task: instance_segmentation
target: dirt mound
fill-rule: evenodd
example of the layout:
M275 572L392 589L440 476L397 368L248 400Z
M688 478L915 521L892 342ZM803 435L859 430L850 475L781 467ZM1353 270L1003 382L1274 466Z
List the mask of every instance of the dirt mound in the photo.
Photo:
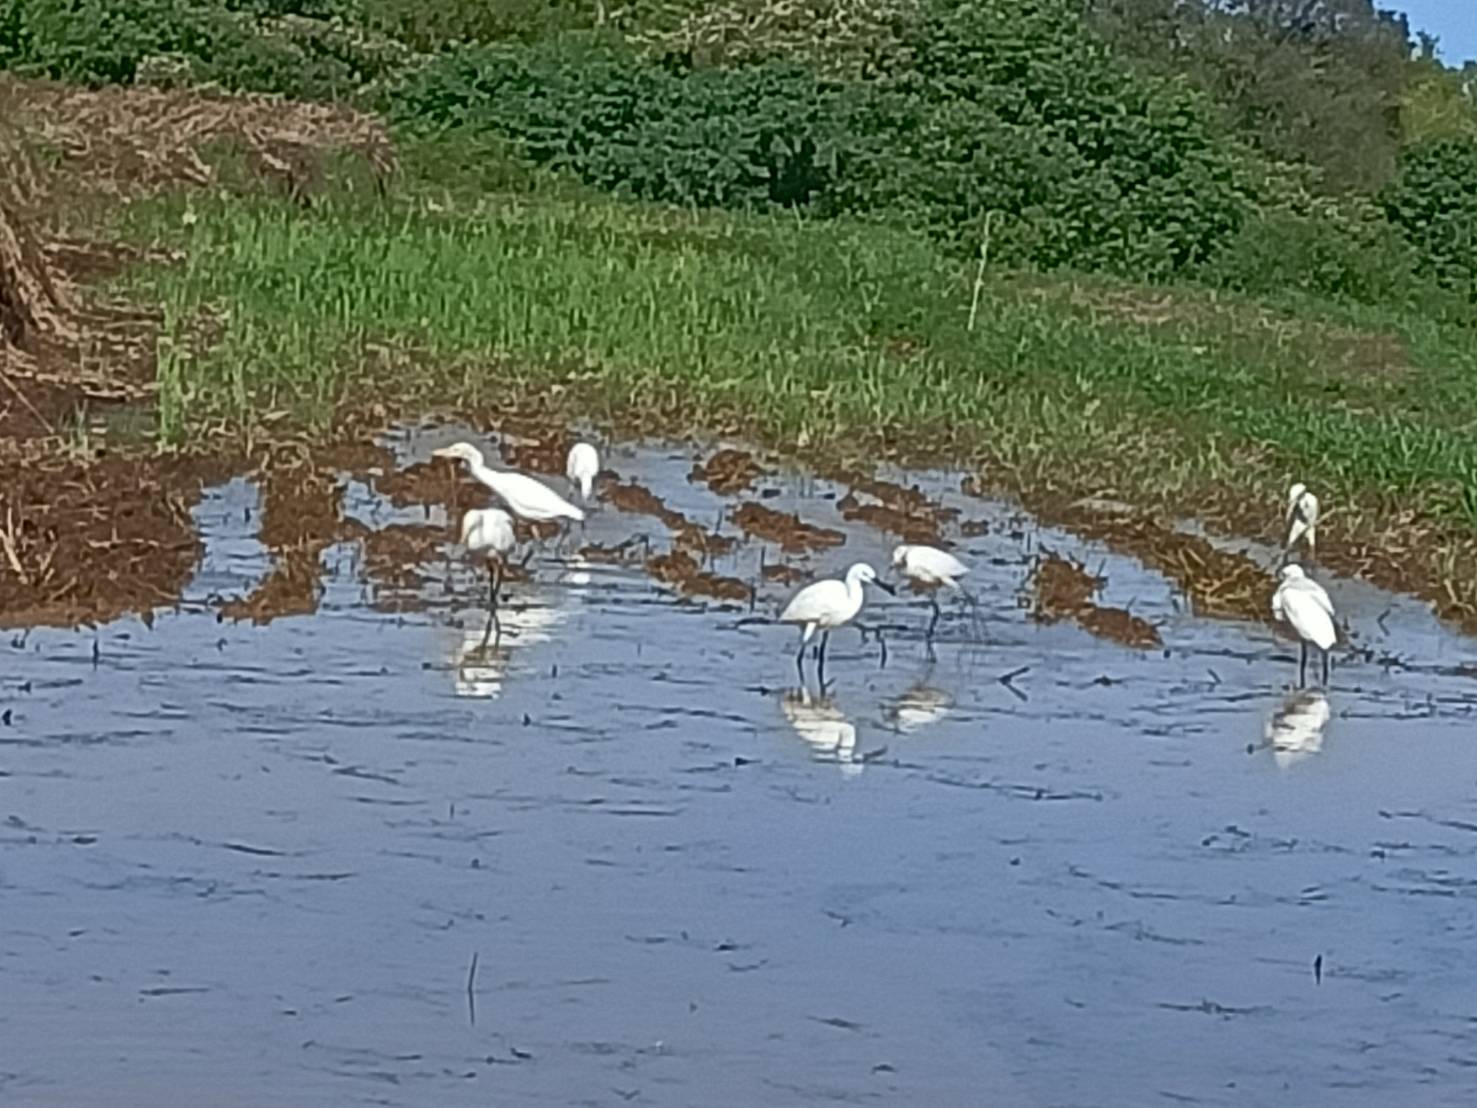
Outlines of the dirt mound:
M0 626L48 625L65 627L106 622L132 611L150 620L155 607L175 604L199 557L201 546L191 513L205 482L223 479L229 465L192 458L115 458L101 463L58 455L28 462L10 461L0 464Z
M843 545L846 540L845 533L838 530L807 524L791 513L783 513L752 502L746 502L733 514L733 522L750 536L776 543L786 552L803 552Z
M1100 606L1092 600L1107 579L1089 573L1081 562L1045 550L1033 574L1034 598L1031 616L1040 622L1051 623L1070 618L1092 634L1123 645L1143 648L1161 645L1161 639L1156 628L1145 620L1130 613L1125 609Z
M706 483L712 491L721 495L732 495L749 490L756 479L765 475L767 471L757 463L750 452L734 449L724 449L718 451L704 463L695 464L688 477L689 481Z
M95 90L52 83L12 80L0 81L0 116L24 129L29 144L57 154L56 172L35 175L30 188L44 202L60 191L130 199L176 187L230 185L229 174L214 154L233 153L254 182L268 181L307 203L330 155L347 152L359 156L380 182L396 168L393 147L383 124L372 116L343 107L293 102L262 95L211 93L195 89L164 90L145 86L113 86Z

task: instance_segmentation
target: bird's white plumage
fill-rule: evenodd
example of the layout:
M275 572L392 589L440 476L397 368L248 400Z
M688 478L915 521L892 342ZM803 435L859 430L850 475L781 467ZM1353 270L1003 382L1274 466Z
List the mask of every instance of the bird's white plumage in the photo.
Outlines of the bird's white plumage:
M461 523L460 540L469 553L484 552L501 556L507 554L514 549L516 542L512 517L504 510L497 508L471 509L464 513Z
M952 588L958 588L957 579L968 573L970 568L952 554L934 547L920 544L900 544L893 549L892 562L894 568L910 579L925 585L939 585Z
M1292 564L1281 569L1281 581L1273 596L1272 611L1275 618L1289 623L1300 638L1326 651L1332 648L1337 638L1333 620L1334 610L1326 591L1315 581L1307 577L1300 566Z
M1305 534L1311 550L1315 540L1315 529L1319 513L1319 500L1302 482L1292 484L1289 490L1285 522L1287 529L1286 548L1291 549Z
M523 474L509 471L495 471L486 466L481 451L467 442L459 442L433 451L434 456L454 458L466 462L470 473L503 501L514 515L530 521L545 521L563 518L583 522L585 513L536 479Z
M593 489L594 480L599 471L599 456L594 446L586 442L577 442L570 450L567 457L566 474L570 481L579 486L581 498L588 500Z
M875 571L868 564L858 562L849 567L844 579L829 579L816 582L801 589L789 602L779 617L779 621L806 625L802 642L809 641L817 628L828 630L845 624L854 618L862 608L864 600L863 584L877 581Z

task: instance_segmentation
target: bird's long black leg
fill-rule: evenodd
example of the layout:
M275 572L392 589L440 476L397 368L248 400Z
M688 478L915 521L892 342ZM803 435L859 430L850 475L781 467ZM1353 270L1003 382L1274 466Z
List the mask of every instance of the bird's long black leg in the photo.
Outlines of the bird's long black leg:
M825 669L826 649L828 642L829 630L823 632L819 649L818 674L818 679L823 694L825 687Z
M941 611L936 598L936 594L930 592L929 599L932 611L932 617L926 633L926 639L930 642L932 641L936 627L941 617Z
M1300 643L1299 688L1306 687L1307 646L1305 641Z
M1329 684L1330 670L1330 660L1328 651L1324 650L1322 653L1322 674L1323 686L1326 690Z
M796 654L796 663L797 669L801 683L804 684L804 674L803 661L807 643L804 635L802 631L799 647Z

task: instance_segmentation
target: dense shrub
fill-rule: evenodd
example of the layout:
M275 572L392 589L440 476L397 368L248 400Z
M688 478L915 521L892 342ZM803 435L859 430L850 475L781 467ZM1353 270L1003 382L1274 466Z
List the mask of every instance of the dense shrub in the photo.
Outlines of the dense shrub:
M679 73L584 39L567 40L529 49L505 47L451 54L417 74L396 96L396 113L409 124L439 128L463 127L510 136L536 162L572 171L589 184L635 197L693 205L747 208L819 202L833 186L843 146L849 139L845 98L798 67L777 63L735 69Z
M869 81L825 81L806 69L776 61L722 68L670 67L617 50L593 52L568 45L494 49L449 55L421 71L397 97L397 111L407 120L493 131L515 137L533 160L573 170L588 183L646 198L720 206L807 205L821 215L843 212L907 223L974 251L991 217L995 258L1045 267L1074 266L1158 279L1203 260L1238 227L1247 206L1231 157L1217 149L1198 98L1174 83L1137 77L1079 31L1070 0L931 0L914 7Z
M1446 288L1454 290L1477 303L1477 142L1469 138L1451 138L1424 143L1406 152L1399 180L1386 196L1387 217L1419 252L1419 267Z
M850 175L848 202L862 209L891 211L972 248L979 242L988 212L999 214L991 251L1003 260L1113 271L1143 278L1161 278L1208 257L1240 224L1249 200L1237 182L1234 158L1217 145L1201 101L1179 83L1136 75L1084 32L1069 0L930 0L918 6L872 86L873 117L866 127L873 157Z
M387 78L406 62L408 52L396 42L374 34L350 0L238 0L234 3L211 3L206 0L0 0L0 66L29 74L94 85L131 82L165 72L175 80L214 83L230 89L273 92L309 99L336 99L350 97Z

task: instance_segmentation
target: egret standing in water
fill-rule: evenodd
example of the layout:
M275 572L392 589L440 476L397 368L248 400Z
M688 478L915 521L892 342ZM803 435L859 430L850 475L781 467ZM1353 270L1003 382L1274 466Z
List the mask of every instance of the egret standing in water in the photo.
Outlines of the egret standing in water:
M489 610L492 616L488 629L489 635L495 626L500 639L500 626L497 615L504 560L516 545L512 517L500 508L467 510L461 521L460 541L469 556L480 554L484 556L489 576Z
M973 605L973 599L957 580L969 572L969 568L952 554L931 546L916 544L899 544L892 553L892 566L907 579L925 586L942 587L958 591ZM931 642L937 624L942 615L934 593L930 590L929 599L933 614L925 638Z
M802 682L804 678L803 661L805 647L819 627L823 633L818 652L818 672L823 683L825 652L830 630L850 622L860 611L864 602L864 585L870 583L890 593L895 591L892 586L880 581L870 565L860 562L851 565L843 579L827 579L806 586L793 597L779 616L779 621L805 625L796 659Z
M1309 556L1316 557L1315 546L1315 529L1319 514L1319 499L1300 482L1292 485L1289 490L1285 522L1287 529L1285 549L1289 556L1299 539L1306 537Z
M592 493L594 481L599 471L599 458L595 447L587 442L577 442L569 451L566 464L566 476L579 489L581 501L588 501Z
M1322 651L1322 680L1326 688L1329 678L1329 652L1337 638L1333 621L1334 611L1330 598L1322 586L1307 576L1300 565L1295 563L1284 566L1280 571L1281 581L1272 598L1272 611L1274 618L1289 623L1300 639L1299 687L1305 686L1308 648L1310 642Z

